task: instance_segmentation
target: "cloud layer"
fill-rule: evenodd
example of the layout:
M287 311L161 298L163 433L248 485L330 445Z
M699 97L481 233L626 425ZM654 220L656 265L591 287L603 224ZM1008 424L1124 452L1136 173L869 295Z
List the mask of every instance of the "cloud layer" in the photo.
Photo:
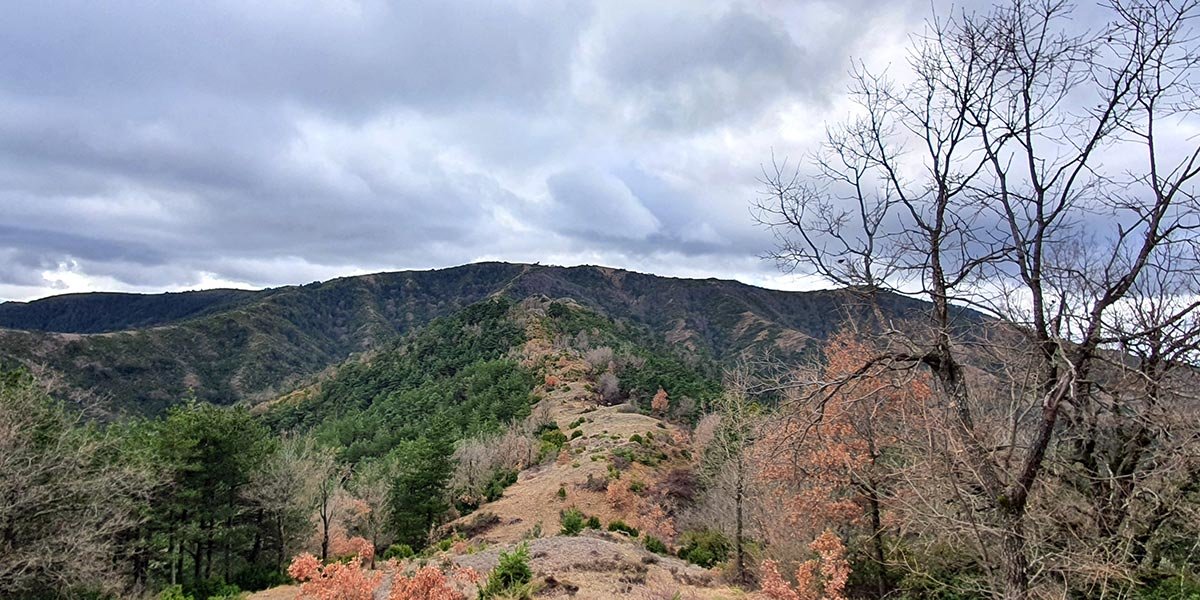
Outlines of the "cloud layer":
M96 289L159 290L227 285L270 286L378 270L447 266L485 259L579 264L592 262L675 275L729 276L785 286L758 257L772 242L747 216L759 166L771 151L802 154L826 117L835 114L850 58L873 54L886 62L924 12L921 3L816 2L636 1L564 2L449 0L443 2L305 1L166 3L38 1L8 8L0 26L0 300Z

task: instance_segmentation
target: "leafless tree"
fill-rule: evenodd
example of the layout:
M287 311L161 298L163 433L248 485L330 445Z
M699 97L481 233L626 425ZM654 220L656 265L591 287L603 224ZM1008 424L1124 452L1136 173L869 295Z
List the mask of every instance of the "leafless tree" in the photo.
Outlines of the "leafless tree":
M1080 477L1099 486L1088 497L1114 497L1109 519L1129 505L1124 487L1146 464L1133 460L1129 476L1109 475L1095 453L1103 422L1120 421L1133 446L1156 447L1139 436L1165 434L1163 413L1183 400L1161 396L1165 372L1193 361L1200 262L1200 207L1193 192L1200 169L1200 148L1187 132L1196 125L1196 39L1192 27L1197 1L1111 0L1104 5L1109 23L1087 31L1071 18L1072 5L1060 0L1010 0L985 12L933 18L914 40L906 70L894 78L856 67L850 92L860 110L847 124L831 127L811 171L776 163L765 171L766 194L757 204L757 218L777 232L779 262L864 291L880 303L880 291L895 290L924 297L931 307L919 326L896 332L879 311L881 331L892 329L891 348L877 357L877 364L927 370L938 385L929 418L945 427L943 447L953 459L952 476L971 480L963 514L978 514L981 547L995 542L995 586L1003 598L1028 598L1033 584L1071 575L1029 560L1039 542L1028 528L1042 516L1044 472L1058 464L1081 464ZM1022 375L1001 379L1003 395L971 372L977 356L998 356L1018 368L998 370ZM981 334L966 307L1011 325ZM1003 416L996 414L997 395L1010 399ZM1140 429L1128 421L1154 419Z
M32 380L0 374L0 597L49 597L80 586L119 592L125 584L119 571L122 549L117 540L139 524L137 505L146 501L155 482L152 471L114 459L118 454L117 441L107 433L84 426L83 417L56 404Z
M310 436L286 435L280 442L278 450L269 456L250 482L243 494L263 511L271 524L276 541L275 555L276 565L280 568L286 567L286 562L302 545L312 531L310 517L321 474L318 466L322 466L321 451Z

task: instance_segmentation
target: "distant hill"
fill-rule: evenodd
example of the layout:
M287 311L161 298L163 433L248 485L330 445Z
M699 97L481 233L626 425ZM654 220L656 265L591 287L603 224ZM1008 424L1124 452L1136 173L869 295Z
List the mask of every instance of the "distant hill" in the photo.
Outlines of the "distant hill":
M854 293L846 291L785 292L764 289L732 281L669 278L595 266L563 267L501 263L480 263L439 270L382 273L258 291L222 290L150 295L96 293L64 295L25 303L0 303L0 352L0 365L33 365L56 376L67 390L87 390L108 400L111 407L133 412L156 413L192 394L218 404L270 399L290 390L321 371L489 297L502 296L518 301L530 297L569 298L612 319L634 323L685 353L695 353L723 362L745 351L769 349L783 355L801 355L838 328L845 316L859 311ZM883 301L887 314L901 316L924 310L922 302L890 294Z

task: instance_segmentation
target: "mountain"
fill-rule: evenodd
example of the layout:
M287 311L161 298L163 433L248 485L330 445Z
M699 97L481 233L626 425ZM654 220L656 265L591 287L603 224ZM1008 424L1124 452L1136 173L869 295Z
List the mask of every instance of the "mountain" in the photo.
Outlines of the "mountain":
M66 394L95 393L116 410L154 414L194 393L198 398L220 404L271 399L303 384L316 374L489 297L570 299L611 319L633 323L683 351L723 362L753 348L791 356L811 351L815 343L836 330L845 317L860 310L851 291L784 292L760 288L729 280L670 278L596 266L562 267L488 262L438 270L381 273L258 291L220 290L150 295L124 294L72 294L23 303L0 303L0 366L26 365L55 381ZM891 294L882 302L888 315L901 316L923 310L924 303Z

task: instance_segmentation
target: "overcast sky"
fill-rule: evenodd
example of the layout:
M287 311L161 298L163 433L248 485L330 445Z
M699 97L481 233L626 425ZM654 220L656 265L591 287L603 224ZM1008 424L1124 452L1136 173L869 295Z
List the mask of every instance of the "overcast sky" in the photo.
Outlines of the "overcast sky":
M779 275L760 255L772 245L769 233L754 226L746 205L756 196L759 165L772 154L797 156L812 148L826 120L844 113L845 76L853 58L879 64L902 61L906 38L929 13L928 1L716 1L342 1L62 2L41 0L8 5L0 22L0 301L91 290L161 291L221 286L256 287L292 284L364 272L450 266L483 260L606 265L670 275L731 277L772 287L810 287L813 282Z

